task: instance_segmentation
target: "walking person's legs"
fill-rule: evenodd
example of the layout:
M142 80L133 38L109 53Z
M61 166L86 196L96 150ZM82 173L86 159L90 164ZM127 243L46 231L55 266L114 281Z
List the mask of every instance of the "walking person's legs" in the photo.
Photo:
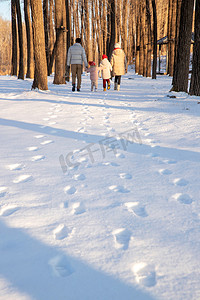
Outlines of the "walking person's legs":
M77 66L77 91L80 91L81 85L81 80L82 70L82 66L83 65L79 64Z
M117 90L118 80L118 76L116 74L114 84L114 90Z
M114 89L119 91L120 90L121 76L122 75L117 75L119 76L115 76L115 84Z
M121 76L122 75L118 76L118 82L117 89L119 92L120 88L121 80Z
M95 82L94 80L95 91L97 91L98 85L98 80L96 80Z
M110 79L107 79L107 88L109 91L110 87Z
M106 79L103 79L103 88L105 92L106 90Z
M72 64L71 66L72 78L72 91L75 91L76 77L76 73L77 65L76 64Z

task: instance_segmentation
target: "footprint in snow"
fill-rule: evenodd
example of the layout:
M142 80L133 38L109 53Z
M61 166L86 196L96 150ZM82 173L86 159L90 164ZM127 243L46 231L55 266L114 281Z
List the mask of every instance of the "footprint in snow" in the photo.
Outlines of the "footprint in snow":
M20 170L24 167L23 166L22 164L10 164L12 165L7 165L6 168L11 171Z
M173 195L172 198L178 201L183 204L191 204L193 201L189 195L187 194L177 193Z
M54 121L53 121L51 122L49 122L48 125L54 125L58 123Z
M45 159L45 156L43 155L36 155L38 156L33 156L31 159L31 161L39 161Z
M6 195L7 191L7 187L3 186L1 186L0 189L0 197L4 197Z
M135 264L132 268L132 270L134 274L136 282L141 285L147 287L151 287L155 286L157 282L156 277L156 273L155 269L153 265L149 265L143 262Z
M37 151L38 149L38 147L35 147L34 146L26 148L30 151Z
M65 224L60 224L53 232L54 238L57 240L62 240L68 237L69 237L72 232L72 230L71 230L64 225Z
M172 171L171 171L167 169L160 169L159 172L161 175L168 175L172 174Z
M21 175L12 181L14 182L12 183L22 183L27 182L31 180L32 180L32 176L30 175Z
M119 175L121 179L132 179L132 175L127 173L120 173Z
M73 204L72 207L72 214L74 215L78 215L84 213L86 211L85 208L84 204L80 202L77 202Z
M86 179L85 175L83 174L77 174L76 176L75 174L73 178L78 181L82 181Z
M70 195L72 195L76 193L76 188L73 186L68 185L68 187L67 185L64 189L64 192Z
M130 191L122 186L118 185L113 185L109 187L110 190L116 192L125 193L129 193Z
M173 182L175 185L182 186L186 186L188 183L188 181L182 178L177 178L176 179L175 178Z
M104 162L106 163L101 163L102 165L107 166L115 166L116 167L120 165L114 162Z
M150 153L146 156L154 158L155 157L159 157L159 154L155 153Z
M121 158L121 159L125 158L125 155L122 153L118 153L114 156L116 156L116 158Z
M57 257L53 257L49 262L50 267L51 266L53 273L56 277L67 277L71 275L74 271L71 265L66 257L62 256L55 256Z
M107 130L110 132L115 132L115 129L111 127L107 127Z
M44 121L48 121L50 119L48 118L43 118Z
M125 204L125 205L129 212L130 212L137 216L142 217L147 217L148 215L146 211L144 206L141 206L139 202L128 202L126 203Z
M40 139L46 136L42 135L37 135L33 137L36 137L34 138Z
M4 207L0 210L0 216L9 216L11 215L18 210L19 210L19 207L11 205L8 205Z
M163 160L164 163L171 164L176 164L177 162L177 161L172 159L170 160Z
M112 233L114 238L115 246L116 249L121 249L125 250L128 249L130 239L131 235L130 231L125 228L121 228L114 230Z
M39 144L44 145L45 145L53 143L53 141L51 140L48 140L44 141Z

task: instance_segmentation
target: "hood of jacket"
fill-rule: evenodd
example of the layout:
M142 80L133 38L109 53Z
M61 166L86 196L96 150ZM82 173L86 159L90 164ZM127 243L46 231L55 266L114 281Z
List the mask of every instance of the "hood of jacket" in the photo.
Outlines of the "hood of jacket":
M123 50L121 48L117 48L119 49L116 49L113 51L114 55L120 55L121 54Z
M106 58L102 60L101 63L104 67L105 66L109 64L109 62L107 58Z

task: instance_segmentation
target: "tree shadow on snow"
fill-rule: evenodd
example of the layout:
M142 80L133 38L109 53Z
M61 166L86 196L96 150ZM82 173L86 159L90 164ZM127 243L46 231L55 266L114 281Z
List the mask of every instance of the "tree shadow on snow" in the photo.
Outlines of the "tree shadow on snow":
M133 286L128 285L113 277L95 269L81 261L68 255L63 253L54 246L47 245L27 234L24 230L7 226L4 222L0 221L0 230L1 234L0 245L0 275L9 282L11 291L18 291L28 296L28 298L38 300L92 300L131 300L135 299L139 300L153 300L154 298L146 293L137 289Z
M137 128L134 127L127 131L133 135L133 141L137 141L138 143L130 142L127 143L126 137L127 133L112 133L111 138L117 139L122 134L121 142L120 140L121 145L126 145L126 150L127 152L145 155L152 153L156 154L157 156L165 159L176 160L180 160L196 162L200 162L200 153L194 151L171 148L159 146L152 147L149 145L143 143L141 139L138 138L138 134ZM95 135L84 133L77 132L61 129L55 128L48 126L44 126L37 124L18 121L6 119L0 119L0 125L18 128L25 130L29 130L35 133L40 133L58 137L69 138L77 140L84 141L89 144L92 143L102 144L102 141L107 138L105 136ZM137 133L135 136L135 129Z

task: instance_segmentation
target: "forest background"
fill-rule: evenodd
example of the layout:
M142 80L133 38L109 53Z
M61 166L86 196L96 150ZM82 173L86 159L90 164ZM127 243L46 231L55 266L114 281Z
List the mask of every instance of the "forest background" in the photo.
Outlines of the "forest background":
M54 73L54 84L64 84L68 78L66 71L66 61L68 48L72 45L77 37L81 37L83 47L85 48L88 60L94 60L98 65L103 54L107 54L110 59L115 42L120 42L125 52L129 65L134 65L137 74L156 79L156 73L161 70L157 65L158 54L166 57L166 68L165 73L173 77L173 90L188 92L189 66L191 61L192 67L192 73L189 90L190 94L200 95L199 54L200 28L198 18L194 17L199 15L199 1L191 0L98 0L91 1L87 0L12 0L8 1L2 0L0 4L6 2L10 3L10 12L11 20L0 19L0 75L7 74L16 76L20 79L33 78L33 88L48 89L46 77Z

